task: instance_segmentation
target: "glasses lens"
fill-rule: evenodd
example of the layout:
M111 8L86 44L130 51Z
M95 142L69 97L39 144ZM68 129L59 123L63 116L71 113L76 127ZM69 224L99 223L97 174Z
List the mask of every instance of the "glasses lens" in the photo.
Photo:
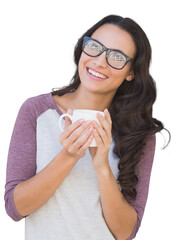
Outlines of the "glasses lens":
M110 51L108 55L108 61L111 66L119 69L123 67L125 65L126 61L126 57L121 53L117 51Z
M83 49L85 53L86 53L91 56L97 56L102 50L102 46L97 42L91 39L89 39L85 41Z

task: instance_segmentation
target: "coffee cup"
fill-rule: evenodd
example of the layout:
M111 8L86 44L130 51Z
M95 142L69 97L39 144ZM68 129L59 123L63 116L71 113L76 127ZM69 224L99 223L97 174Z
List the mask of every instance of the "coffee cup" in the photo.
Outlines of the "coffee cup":
M73 115L71 115L67 113L61 115L59 119L59 127L62 132L64 131L63 123L64 117L68 117L72 122L73 123L79 120L80 119L84 119L86 121L90 120L91 121L95 120L99 125L101 125L97 117L97 113L100 113L104 118L104 112L100 111L92 110L80 109L77 109L73 110ZM96 147L97 145L95 138L94 137L89 147Z

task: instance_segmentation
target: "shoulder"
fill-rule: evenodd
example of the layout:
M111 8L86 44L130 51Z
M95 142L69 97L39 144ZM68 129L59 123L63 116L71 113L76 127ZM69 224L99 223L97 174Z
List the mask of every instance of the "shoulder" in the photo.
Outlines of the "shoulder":
M44 104L46 105L50 104L50 105L52 104L51 97L52 99L51 93L45 93L47 94L43 94L36 96L31 97L26 100L25 101L23 104L24 106L29 107L43 106Z
M25 112L29 115L36 116L37 118L40 114L48 109L53 107L53 104L52 97L51 93L45 93L47 94L42 94L37 96L31 97L26 100L25 101L22 105L20 109L21 112Z

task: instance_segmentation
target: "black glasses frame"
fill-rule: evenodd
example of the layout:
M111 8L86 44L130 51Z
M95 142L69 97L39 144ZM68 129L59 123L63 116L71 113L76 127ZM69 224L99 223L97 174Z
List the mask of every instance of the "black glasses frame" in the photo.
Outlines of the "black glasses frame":
M135 59L131 58L121 51L116 49L110 49L106 47L100 42L97 40L87 36L86 35L83 39L82 50L85 54L92 57L96 57L101 55L105 50L106 52L106 60L109 66L110 66L115 69L120 70L124 68L128 62L131 62ZM121 53L126 59L126 60L123 66L120 68L113 67L108 61L108 56L110 52L111 51L115 51ZM102 50L95 56L93 56L85 52L84 49L86 45L86 42L90 40L92 40L96 42L102 46Z

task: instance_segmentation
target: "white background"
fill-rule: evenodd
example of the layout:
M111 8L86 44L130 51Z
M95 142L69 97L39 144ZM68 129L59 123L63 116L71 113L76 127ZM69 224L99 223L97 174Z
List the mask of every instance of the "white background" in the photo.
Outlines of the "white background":
M179 83L180 79L179 74L180 37L179 30L179 11L178 1L154 1L123 0L99 1L95 0L87 1L53 1L41 0L22 1L18 0L14 1L0 1L0 87L1 91L0 98L1 121L0 128L0 144L1 148L0 171L0 220L1 224L0 239L24 239L24 220L16 223L5 214L3 199L7 156L10 138L18 111L21 105L27 98L44 93L50 92L53 87L60 87L68 84L74 73L73 52L77 39L90 27L106 15L115 14L134 19L145 31L150 41L153 52L152 58L151 73L157 84L158 94L157 100L154 106L154 117L161 120L170 131L172 135L172 141L166 150L161 150L163 141L159 134L157 138L157 144L155 158L151 178L148 201L141 227L135 240L170 239L178 239L179 231L179 222L178 218L180 213L179 175L180 163L178 138L180 134L179 123L180 116L178 102L180 102Z

